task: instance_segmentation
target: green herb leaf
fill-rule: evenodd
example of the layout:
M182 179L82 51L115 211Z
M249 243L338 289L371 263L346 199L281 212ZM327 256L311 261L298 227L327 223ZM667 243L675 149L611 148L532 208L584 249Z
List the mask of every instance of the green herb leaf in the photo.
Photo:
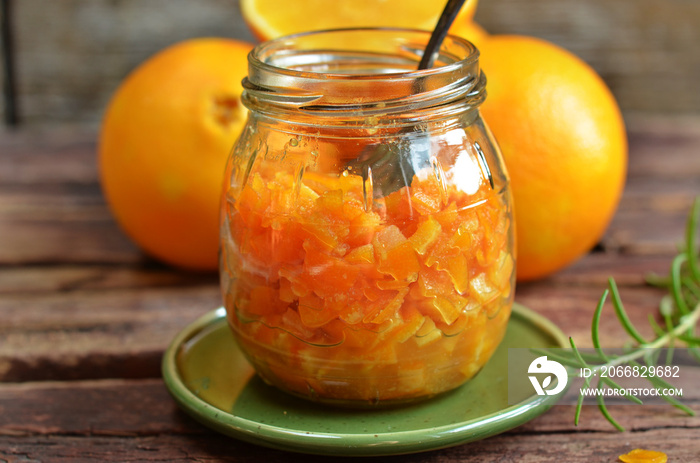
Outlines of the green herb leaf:
M613 278L609 278L609 286L612 296L613 304L618 318L629 335L641 344L646 344L646 341L636 329L630 320L623 306L617 286Z
M671 364L677 341L683 342L692 356L700 362L700 336L694 334L700 319L700 257L698 253L697 235L700 224L700 196L694 201L687 224L684 249L672 260L668 277L649 275L646 279L648 284L666 288L670 293L661 298L659 305L659 314L664 323L662 327L651 314L649 322L655 337L649 340L645 339L631 321L623 305L616 282L611 278L595 309L591 326L591 339L596 354L582 353L570 337L571 353L545 353L551 358L571 368L570 373L574 377L584 368L590 369L592 374L584 379L582 389L587 389L598 372L625 365L642 368L641 361L650 366L658 364L662 348L668 348L665 360L667 366ZM618 320L631 339L622 355L615 355L605 352L600 343L600 325L603 308L609 295ZM605 386L618 390L622 396L635 403L642 404L641 400L631 395L610 377L598 377L596 387L599 391ZM621 432L625 429L611 416L602 394L596 397L599 409L605 418ZM666 402L690 415L695 415L694 411L674 397L665 395L661 396ZM647 376L647 380L655 389L670 389L674 386L659 376ZM578 426L585 397L580 395L577 402L574 423Z

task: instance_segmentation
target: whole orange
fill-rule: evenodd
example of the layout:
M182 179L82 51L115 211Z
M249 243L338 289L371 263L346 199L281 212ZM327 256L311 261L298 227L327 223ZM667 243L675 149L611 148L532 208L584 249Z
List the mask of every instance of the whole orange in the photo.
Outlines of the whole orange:
M246 110L239 100L242 92L241 80L247 73L247 54L252 46L240 41L212 38L188 40L172 46L158 53L143 63L124 80L110 101L102 124L99 143L99 169L102 186L109 206L119 225L145 252L169 264L195 270L212 270L217 269L219 201L226 159L245 122Z
M592 248L604 233L616 210L624 187L627 164L627 140L623 119L613 95L593 69L573 54L549 42L529 37L492 35L482 45L481 64L487 78L487 99L480 110L501 148L512 183L516 224L518 258L517 275L519 281L540 278L567 266Z
M242 15L256 37L262 41L304 31L354 27L394 27L433 30L445 5L442 1L414 0L299 0L241 0L240 4ZM478 4L478 0L468 0L460 11L455 21L466 23L472 19Z

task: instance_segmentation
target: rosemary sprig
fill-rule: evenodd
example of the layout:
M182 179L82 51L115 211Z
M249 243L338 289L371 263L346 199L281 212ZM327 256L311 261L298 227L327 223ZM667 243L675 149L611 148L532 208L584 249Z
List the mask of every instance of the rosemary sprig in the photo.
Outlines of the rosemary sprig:
M644 338L628 317L614 279L610 278L595 310L591 327L591 338L596 355L586 355L581 352L570 337L571 352L547 354L553 359L569 367L569 375L576 377L587 367L589 376L584 377L583 389L587 389L596 377L596 388L600 389L606 386L621 391L620 395L635 403L641 403L640 399L626 394L624 389L609 377L603 377L599 374L602 370L624 365L640 367L654 365L662 348L667 348L666 365L671 362L674 347L683 342L693 356L700 361L700 337L695 333L700 317L700 260L698 244L698 229L700 222L700 196L694 201L687 223L684 247L673 260L668 278L663 278L653 275L646 280L650 284L666 288L670 293L659 302L659 313L664 325L659 325L652 316L649 320L655 337L649 340ZM603 309L609 296L618 320L633 342L633 346L621 355L614 355L604 351L600 343L599 330ZM607 420L620 431L625 430L612 416L606 406L604 394L597 395L598 407ZM673 406L690 415L695 415L694 411L673 397L661 395L663 399ZM670 384L657 376L648 376L647 379L654 388L672 388ZM578 425L584 399L582 395L578 398L574 421Z

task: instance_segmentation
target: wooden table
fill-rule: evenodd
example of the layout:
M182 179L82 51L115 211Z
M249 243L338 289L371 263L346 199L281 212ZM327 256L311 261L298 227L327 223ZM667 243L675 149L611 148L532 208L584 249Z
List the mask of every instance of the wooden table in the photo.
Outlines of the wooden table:
M0 429L0 461L21 462L48 461L287 461L299 456L240 442L212 432L181 412L166 390L160 375L160 357L173 335L197 317L221 304L216 275L189 274L171 269L145 258L119 231L105 206L97 179L94 130L0 133ZM685 220L694 196L700 194L700 118L633 118L628 122L631 147L628 183L620 209L597 250L552 278L518 286L516 299L555 322L582 345L587 345L591 315L610 275L616 278L629 314L641 327L656 308L662 292L644 284L644 275L651 271L665 273L684 232ZM700 418L686 416L670 406L614 406L611 411L629 431L617 433L594 408L585 408L580 426L574 427L572 406L557 406L539 418L502 435L474 443L427 453L387 458L380 461L426 462L431 461L564 461L568 462L617 461L617 456L639 446L668 452L671 462L700 461ZM624 338L608 306L602 325L604 344L619 346ZM700 413L700 386L686 395L686 403ZM323 457L311 457L308 461L326 461Z

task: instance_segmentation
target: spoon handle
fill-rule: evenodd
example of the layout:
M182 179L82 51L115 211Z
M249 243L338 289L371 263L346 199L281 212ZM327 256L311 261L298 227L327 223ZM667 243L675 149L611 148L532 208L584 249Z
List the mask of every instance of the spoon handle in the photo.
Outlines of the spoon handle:
M430 38L418 67L419 70L427 69L432 67L437 56L441 45L457 15L466 0L448 0L446 5Z

